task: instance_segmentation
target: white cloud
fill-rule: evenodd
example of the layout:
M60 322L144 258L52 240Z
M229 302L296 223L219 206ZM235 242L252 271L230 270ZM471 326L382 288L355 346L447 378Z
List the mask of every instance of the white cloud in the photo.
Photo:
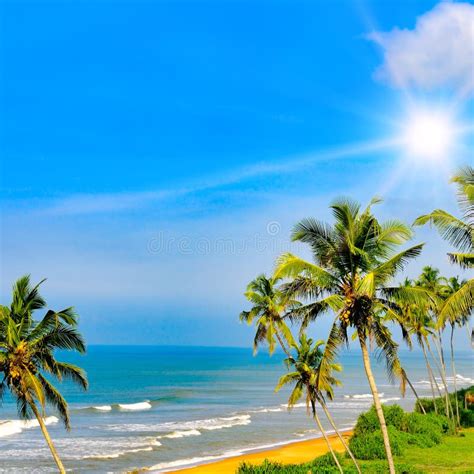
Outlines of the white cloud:
M444 2L439 4L432 10L419 17L413 30L395 28L389 32L375 32L369 35L369 38L379 44L384 50L384 63L376 72L376 78L384 80L397 87L405 87L414 86L428 90L440 87L456 87L462 95L473 93L474 87L474 5L466 3L458 3Z

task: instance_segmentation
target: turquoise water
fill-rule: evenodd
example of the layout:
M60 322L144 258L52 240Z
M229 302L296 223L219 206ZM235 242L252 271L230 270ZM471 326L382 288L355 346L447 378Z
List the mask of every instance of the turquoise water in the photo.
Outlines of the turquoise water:
M274 393L274 386L285 369L278 354L270 358L264 351L254 357L249 349L226 348L119 346L90 346L87 356L79 357L68 354L63 357L86 368L90 383L90 391L84 392L68 384L63 384L62 390L71 407L72 430L68 433L54 417L54 412L48 411L48 427L66 466L76 472L122 472L135 468L148 467L159 473L176 467L191 465L295 440L318 436L319 432L301 404L289 414L285 405L288 392ZM0 472L53 472L54 468L49 451L37 426L26 426L19 422L13 402L6 397L0 411ZM329 405L340 428L347 428L353 424L358 414L370 406L371 400L359 353L353 349L340 355L345 371L340 375L344 385L336 391L336 399ZM429 395L429 387L421 354L401 352L402 360L420 395ZM414 402L411 392L402 399L397 387L388 383L383 366L374 362L374 369L380 392L385 403L398 403L410 409ZM474 384L472 352L458 353L457 368L459 386Z

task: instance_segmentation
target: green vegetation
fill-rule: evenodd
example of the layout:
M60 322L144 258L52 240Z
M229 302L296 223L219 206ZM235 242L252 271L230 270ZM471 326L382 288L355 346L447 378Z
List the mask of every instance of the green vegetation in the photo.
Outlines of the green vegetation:
M385 459L392 474L405 468L395 465L393 454L400 455L409 447L436 447L446 426L454 430L473 424L473 416L457 395L455 356L453 341L454 328L466 326L474 306L474 279L444 278L435 267L427 266L417 280L397 284L395 280L409 262L420 255L423 244L402 248L413 236L412 228L397 220L378 221L371 209L379 200L374 198L365 209L351 199L338 199L330 206L333 218L331 225L312 218L303 219L294 228L291 239L308 245L312 255L312 262L287 252L277 259L275 271L271 278L261 275L250 283L245 294L253 308L240 314L240 319L256 326L254 348L267 341L271 355L278 340L294 371L281 377L278 388L287 383L295 383L289 406L305 393L314 418L320 426L315 405L320 405L334 428L334 423L325 402L331 395L322 384L323 376L336 366L339 348L351 339L358 341L374 404L364 429L360 425L346 452L362 459ZM452 180L458 186L458 200L461 217L456 217L441 209L417 218L415 225L433 224L457 252L449 254L450 261L464 268L472 268L474 261L474 167L465 167ZM368 341L373 344L379 359L384 359L389 379L399 379L402 395L408 385L418 400L417 408L426 418L421 419L418 413L406 415L401 411L383 409L373 374ZM408 348L413 348L412 336L423 351L432 393L432 401L420 401L417 393L398 357L398 344L392 338L391 327L398 324ZM308 352L306 333L309 325L325 315L330 315L332 322L328 336L319 344L325 348L310 365L300 355ZM455 393L452 397L448 391L447 363L443 343L443 333L450 328L450 360ZM293 337L289 324L298 326L299 342ZM340 461L331 452L333 464L341 471ZM267 465L262 472L273 472L274 465ZM359 469L354 458L354 468Z
M469 388L459 390L453 393L449 394L450 404L453 405L457 402L459 407L460 421L460 426L467 428L474 427L474 385ZM440 397L433 399L420 399L416 402L415 411L420 412L432 413L440 410L444 407L445 403L444 397Z
M456 434L451 429L451 424L445 416L437 415L433 412L426 415L416 412L406 413L397 405L383 408L394 456L394 466L397 474L421 474L454 472L467 474L474 472L474 453L472 449L474 442L474 429L469 429ZM363 473L374 474L385 474L387 470L384 446L377 415L373 406L369 411L360 415L350 442L353 453L360 459L359 465ZM237 469L237 474L336 474L339 470L329 453L306 463L285 465L266 460L263 464L256 466L244 463ZM355 474L356 470L347 457L338 453L337 458L345 473Z
M60 472L65 473L65 469L52 441L44 422L46 404L53 406L65 425L69 430L69 416L67 403L60 393L49 381L48 376L53 377L60 381L65 378L71 380L86 390L87 382L85 374L80 368L72 364L58 361L53 354L57 348L85 353L85 345L81 335L77 330L77 316L71 307L59 312L48 310L42 319L36 321L33 317L34 311L45 308L46 303L39 293L41 282L34 287L30 286L29 276L25 276L17 280L13 288L13 297L10 307L0 306L0 374L2 378L0 385L0 399L4 391L9 390L17 402L19 416L24 419L36 418Z

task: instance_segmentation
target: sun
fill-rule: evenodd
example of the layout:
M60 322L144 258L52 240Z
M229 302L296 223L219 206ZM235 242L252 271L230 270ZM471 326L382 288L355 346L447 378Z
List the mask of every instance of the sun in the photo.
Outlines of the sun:
M409 155L421 159L431 161L438 161L446 158L453 143L454 131L454 127L450 116L446 113L442 113L438 111L418 111L410 116L406 126L403 141Z

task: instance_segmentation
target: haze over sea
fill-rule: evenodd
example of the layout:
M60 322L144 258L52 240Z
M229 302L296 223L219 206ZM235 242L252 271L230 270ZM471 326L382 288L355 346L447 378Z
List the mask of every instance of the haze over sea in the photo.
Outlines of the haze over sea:
M270 357L262 350L255 358L248 348L176 347L166 346L91 346L84 357L64 353L63 358L80 364L87 370L91 389L85 393L66 383L63 393L70 404L73 428L68 434L49 410L47 420L51 434L65 463L77 473L122 472L134 468L149 467L154 473L196 464L286 442L319 436L319 432L301 404L288 414L285 404L288 392L273 393L278 377L285 372L280 353ZM14 403L6 397L2 408L0 464L0 472L56 472L50 454L36 422L18 422ZM341 375L343 386L337 389L335 399L329 407L340 429L349 428L354 424L358 413L368 408L372 401L358 351L352 349L341 354L344 370ZM420 396L430 395L422 353L401 351L401 358ZM402 399L397 384L393 385L388 381L383 364L374 364L376 378L384 403L396 403L411 409L414 404L413 394L408 391ZM457 353L458 386L473 385L473 358L471 351Z

